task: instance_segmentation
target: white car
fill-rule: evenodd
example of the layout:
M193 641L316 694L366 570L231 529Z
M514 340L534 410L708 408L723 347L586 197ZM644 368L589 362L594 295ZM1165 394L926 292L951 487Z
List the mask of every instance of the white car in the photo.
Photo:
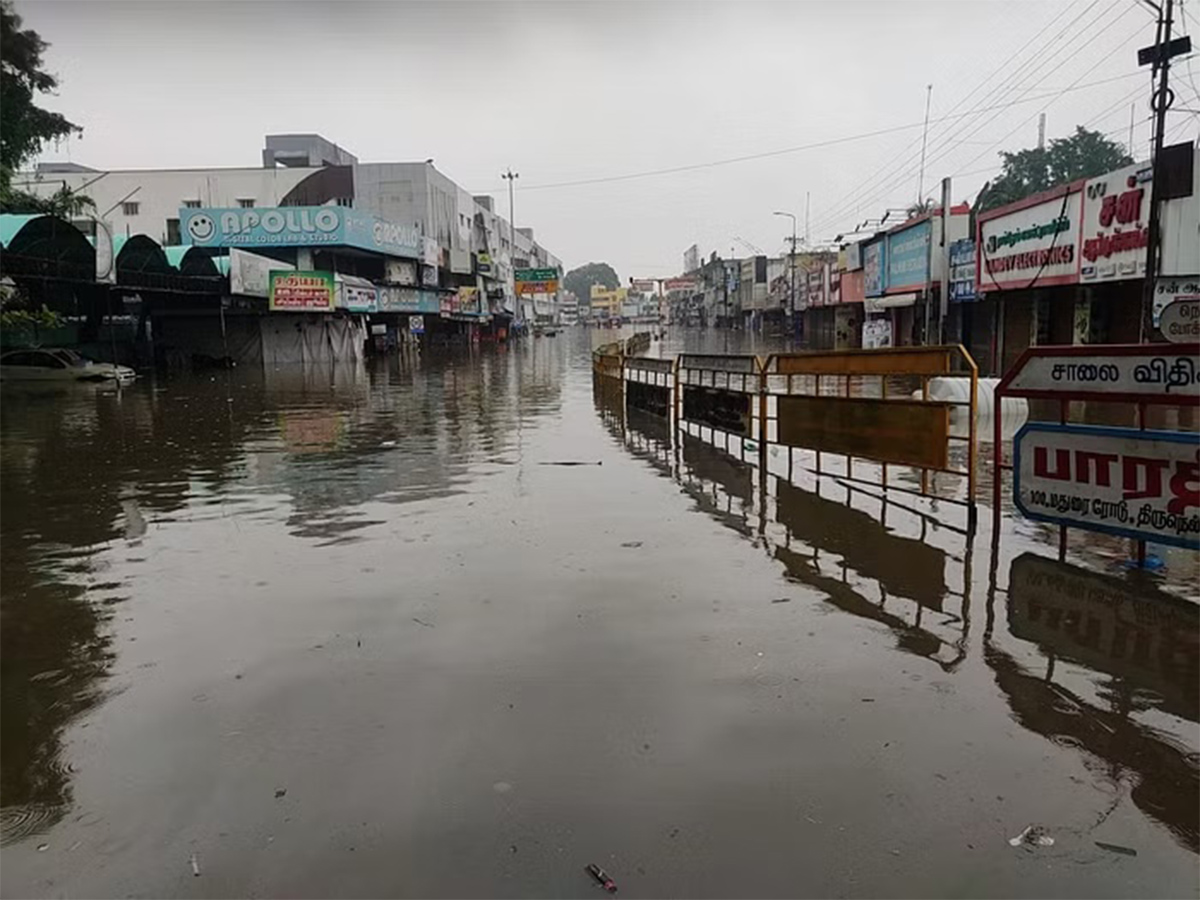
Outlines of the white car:
M11 350L0 355L0 377L3 381L56 382L110 382L127 383L135 378L136 373L129 367L91 361L72 350L57 348L44 348L24 350Z

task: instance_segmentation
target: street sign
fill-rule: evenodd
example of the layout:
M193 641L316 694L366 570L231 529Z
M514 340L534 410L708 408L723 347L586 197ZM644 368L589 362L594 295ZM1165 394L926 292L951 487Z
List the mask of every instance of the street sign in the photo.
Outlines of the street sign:
M558 270L554 268L525 268L521 269L516 269L514 273L514 279L518 282L541 282L556 281L558 277Z
M1162 344L1091 346L1086 345L1030 347L1002 380L998 388L1008 396L1033 397L1066 400L1082 400L1089 399L1186 405L1200 405L1200 345L1194 344L1167 349Z
M1158 326L1159 318L1163 309L1169 304L1179 300L1200 300L1200 276L1183 277L1178 276L1157 277L1155 284L1153 312L1154 316L1154 324Z
M1030 423L1023 426L1014 439L1014 503L1027 518L1200 550L1200 471L1200 433L1148 431L1134 429Z
M1191 37L1186 35L1169 41L1164 53L1158 44L1138 49L1138 66L1144 66L1153 63L1160 63L1168 59L1191 52Z
M1163 309L1158 326L1164 337L1170 342L1179 343L1200 341L1200 297L1192 299L1182 299L1174 301Z
M558 290L558 280L550 279L552 280L518 280L516 283L516 291L518 295L543 294L556 293ZM529 270L532 271L553 271L551 270Z
M416 335L424 334L425 330L424 321L424 316L410 316L409 321L409 330L411 334Z

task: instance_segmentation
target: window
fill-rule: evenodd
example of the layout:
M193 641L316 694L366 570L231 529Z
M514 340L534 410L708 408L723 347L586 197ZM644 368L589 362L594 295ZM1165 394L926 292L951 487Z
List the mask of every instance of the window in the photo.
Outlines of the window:
M180 219L176 218L168 218L166 221L166 245L171 246L176 246L181 244L181 238Z
M239 207L244 209L253 208L255 205L255 198L238 198L237 201Z
M137 216L140 211L140 203L137 201L125 201L121 203L123 216Z
M198 199L186 199L182 201L182 207L192 209L200 208L202 202Z

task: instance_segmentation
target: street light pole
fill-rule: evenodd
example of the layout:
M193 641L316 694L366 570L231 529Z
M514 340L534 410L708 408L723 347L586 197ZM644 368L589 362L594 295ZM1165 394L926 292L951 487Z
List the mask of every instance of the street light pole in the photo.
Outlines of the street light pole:
M514 198L514 182L519 177L519 173L514 173L510 168L500 176L509 182L510 217L510 266L513 276L513 295L515 312L520 312L520 300L516 292L515 264L516 260L515 225Z
M793 224L789 259L790 283L790 313L792 321L792 330L795 331L796 305L795 262L795 257L797 238L797 217L790 212L776 211L773 215L789 217Z

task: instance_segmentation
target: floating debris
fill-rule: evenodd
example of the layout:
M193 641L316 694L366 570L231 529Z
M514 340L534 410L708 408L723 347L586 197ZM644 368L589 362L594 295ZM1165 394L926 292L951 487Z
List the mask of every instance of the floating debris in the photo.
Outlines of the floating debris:
M588 873L608 892L613 893L617 892L617 886L604 870L595 864L588 864L585 868Z
M1051 846L1055 843L1054 838L1050 837L1043 826L1029 825L1018 835L1009 840L1010 846L1016 847L1021 845L1038 846Z
M192 853L190 859L190 864L194 877L199 877L201 873L198 857L196 853Z
M1095 845L1100 848L1117 854L1136 857L1138 854L1137 850L1132 848L1100 841L1094 841Z

